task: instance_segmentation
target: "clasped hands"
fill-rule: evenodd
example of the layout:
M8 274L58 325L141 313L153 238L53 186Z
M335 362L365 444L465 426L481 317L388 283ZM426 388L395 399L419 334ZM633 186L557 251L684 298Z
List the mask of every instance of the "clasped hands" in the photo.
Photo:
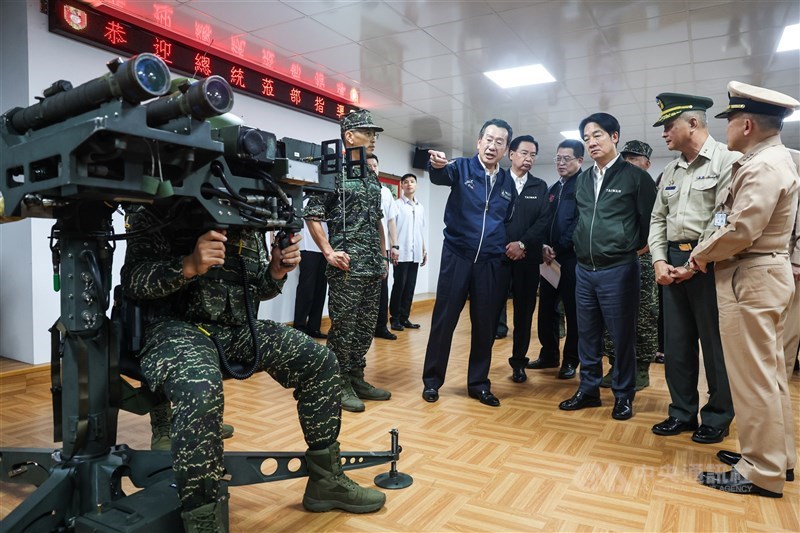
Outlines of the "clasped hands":
M663 260L655 262L654 266L656 281L659 285L668 285L674 283L680 283L693 277L698 272L706 272L707 263L691 258L688 263L690 268L683 266L674 266Z

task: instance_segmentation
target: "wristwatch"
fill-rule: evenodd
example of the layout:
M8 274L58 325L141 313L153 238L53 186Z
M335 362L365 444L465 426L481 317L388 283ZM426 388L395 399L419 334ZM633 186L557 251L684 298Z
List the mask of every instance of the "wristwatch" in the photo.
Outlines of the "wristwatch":
M692 268L690 259L689 261L688 259L684 265L683 265L685 269L695 274L699 272L699 270Z
M517 243L519 247L523 252L524 250L525 252L526 248L525 244L521 241L517 241Z
M399 245L394 245L390 247L393 249L399 250L400 249Z

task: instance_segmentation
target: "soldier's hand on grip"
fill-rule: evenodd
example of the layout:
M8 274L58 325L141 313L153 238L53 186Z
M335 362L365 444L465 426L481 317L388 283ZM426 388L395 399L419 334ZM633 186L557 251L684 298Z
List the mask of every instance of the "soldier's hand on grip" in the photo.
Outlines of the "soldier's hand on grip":
M213 266L223 265L225 260L225 243L227 239L225 230L210 230L199 237L192 253L183 258L183 275L187 278L191 278L199 275L203 275Z
M298 243L302 240L302 234L288 234L283 238L289 241L283 240L281 244L277 242L273 244L270 261L270 274L273 279L281 279L289 272L293 270L299 265L301 258L300 248Z

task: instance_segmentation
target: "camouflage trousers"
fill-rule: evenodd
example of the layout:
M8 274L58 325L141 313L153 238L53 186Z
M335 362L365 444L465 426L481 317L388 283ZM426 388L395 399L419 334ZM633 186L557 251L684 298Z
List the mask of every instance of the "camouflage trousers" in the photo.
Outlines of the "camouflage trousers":
M329 313L331 321L327 344L336 356L342 373L346 374L355 368L364 368L366 364L366 354L372 343L378 311L381 287L381 277L358 277L345 274L337 274L328 277L329 288Z
M639 257L641 274L639 278L641 282L636 344L636 361L642 363L649 363L653 361L658 350L658 299L654 268L652 264L652 257L650 253L646 253ZM603 336L604 354L608 357L612 364L615 356L612 342L609 334L606 330Z
M173 468L184 510L190 510L215 500L223 470L223 447L221 429L224 402L223 379L217 350L210 338L195 325L179 321L164 321L151 325L146 332L146 342L140 356L142 371L153 391L163 389L174 407L171 431ZM329 350L299 331L268 320L257 320L256 324L257 336L263 356L262 370L267 372L285 388L293 388L302 431L310 449L322 449L337 441L341 422L341 386L337 362ZM211 324L201 324L203 328L215 335L229 360L249 364L253 361L252 338L248 327L227 327Z

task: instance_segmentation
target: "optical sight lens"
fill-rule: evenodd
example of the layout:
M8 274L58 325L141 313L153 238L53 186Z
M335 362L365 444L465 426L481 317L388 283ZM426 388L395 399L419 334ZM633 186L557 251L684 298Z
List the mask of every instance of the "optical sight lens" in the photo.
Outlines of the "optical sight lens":
M218 76L212 76L207 79L205 85L205 92L207 101L215 111L219 114L227 112L232 108L232 103L233 93L228 83L223 79Z
M140 85L153 96L159 96L165 94L168 90L170 81L169 70L161 59L156 56L149 54L142 54L137 57L134 67L136 77Z

